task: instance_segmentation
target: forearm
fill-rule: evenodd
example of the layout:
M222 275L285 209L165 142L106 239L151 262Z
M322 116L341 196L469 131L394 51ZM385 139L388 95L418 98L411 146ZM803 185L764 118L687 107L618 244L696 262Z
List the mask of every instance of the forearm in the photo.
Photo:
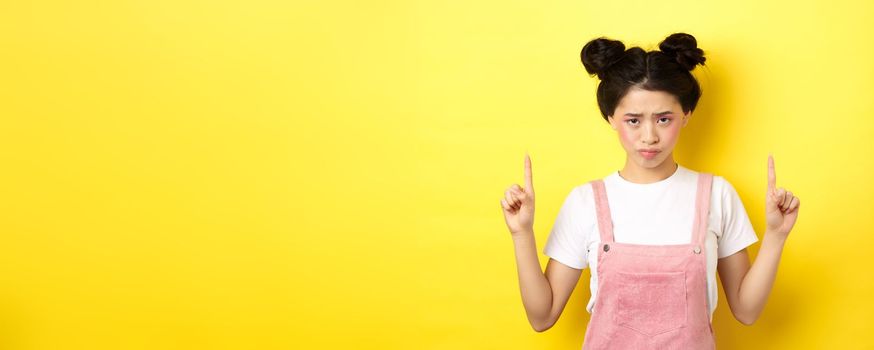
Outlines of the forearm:
M550 328L549 319L552 304L552 290L538 260L535 238L532 231L513 237L518 275L522 299L529 322L535 330L540 331Z
M752 324L759 316L765 305L775 280L778 267L786 239L770 232L765 232L761 247L754 262L744 278L739 288L739 310L735 311L736 318L746 325Z

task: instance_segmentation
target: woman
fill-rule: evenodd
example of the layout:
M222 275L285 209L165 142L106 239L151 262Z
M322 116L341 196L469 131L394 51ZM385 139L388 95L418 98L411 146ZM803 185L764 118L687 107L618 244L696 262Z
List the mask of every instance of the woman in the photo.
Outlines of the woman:
M586 43L580 54L587 73L600 77L596 98L602 115L616 132L627 155L624 168L605 177L573 188L563 204L543 251L550 259L542 273L533 234L534 196L530 156L525 158L525 187L510 185L501 201L504 218L513 238L523 304L530 324L538 333L551 328L559 318L583 270L590 266L592 295L586 309L591 313L583 349L708 349L716 347L711 321L718 294L715 275L717 269L732 313L741 324L750 325L759 317L772 287L783 246L797 218L800 200L790 192L776 186L773 157L769 156L766 201L766 230L757 258L751 267L746 247L758 241L742 203L732 185L722 177L685 168L673 160L673 148L694 110L702 91L690 71L706 60L694 36L676 32L660 43L659 50L646 51L638 47L626 48L622 42L601 37Z

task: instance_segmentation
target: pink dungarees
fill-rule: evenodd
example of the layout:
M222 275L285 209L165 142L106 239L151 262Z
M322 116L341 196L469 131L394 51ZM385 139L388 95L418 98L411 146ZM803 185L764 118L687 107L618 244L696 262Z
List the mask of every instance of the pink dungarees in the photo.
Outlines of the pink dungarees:
M691 243L670 245L645 245L614 242L611 216L603 180L591 181L594 191L601 243L598 247L598 291L586 332L583 349L715 349L715 340L706 303L706 257L704 251L712 178L712 174L699 173L698 179L694 220L691 236Z

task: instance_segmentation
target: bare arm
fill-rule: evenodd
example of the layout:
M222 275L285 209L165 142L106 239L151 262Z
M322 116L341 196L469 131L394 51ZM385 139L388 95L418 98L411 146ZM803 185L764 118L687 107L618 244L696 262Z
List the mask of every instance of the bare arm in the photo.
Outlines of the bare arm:
M548 261L545 273L541 271L541 266L537 257L537 251L533 233L528 233L516 235L513 240L515 248L517 268L522 300L529 322L535 331L542 332L552 327L558 319L567 303L579 279L582 270L569 267L552 259Z
M581 270L572 268L550 259L544 274L537 256L537 251L533 227L535 195L533 183L530 157L526 154L524 162L525 188L513 183L505 192L501 201L502 211L514 244L517 269L523 305L530 324L539 333L552 327L559 317L567 302L581 274Z
M718 263L718 272L731 310L736 319L746 325L751 325L758 319L765 305L772 288L785 243L797 219L801 202L792 192L776 186L776 177L773 157L769 156L768 165L768 183L765 209L766 231L757 257L751 268L746 248L730 256L720 259Z
M730 256L718 260L718 271L729 306L733 314L738 321L746 325L751 325L756 321L764 308L773 286L784 245L786 240L767 231L757 257L751 268L747 250L744 249Z

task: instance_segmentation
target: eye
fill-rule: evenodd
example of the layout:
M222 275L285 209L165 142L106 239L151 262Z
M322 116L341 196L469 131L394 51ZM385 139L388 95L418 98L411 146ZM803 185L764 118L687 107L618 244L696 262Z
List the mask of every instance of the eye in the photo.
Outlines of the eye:
M625 121L627 122L625 123L627 123L631 125L638 125L635 123L629 123L633 121L634 122L638 122L638 120L636 119L629 119Z
M663 117L658 120L660 120L664 119L665 120L667 121L663 124L666 124L671 121L671 119L666 117Z

